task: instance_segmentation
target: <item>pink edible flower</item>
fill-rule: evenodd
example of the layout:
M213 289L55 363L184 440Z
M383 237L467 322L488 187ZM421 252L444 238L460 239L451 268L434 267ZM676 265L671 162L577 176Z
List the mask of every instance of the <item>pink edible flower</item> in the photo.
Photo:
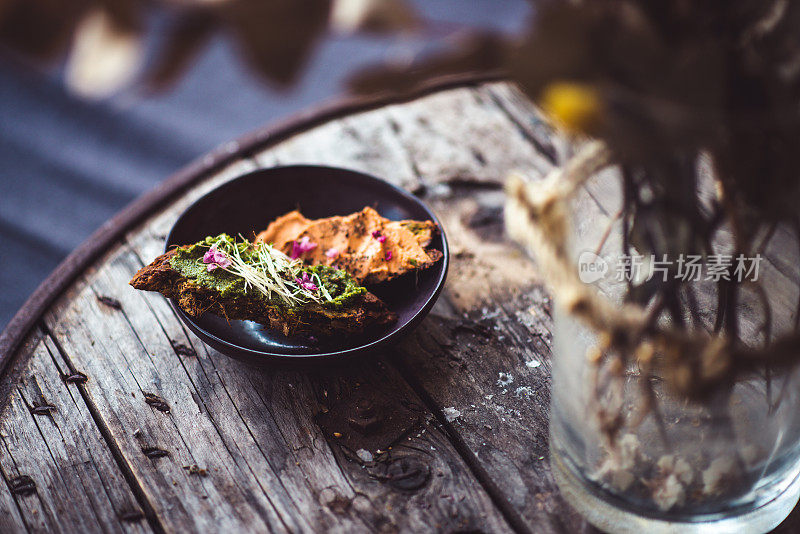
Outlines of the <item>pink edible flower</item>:
M387 250L385 256L386 261L390 261L392 258L393 254L391 250Z
M317 285L312 282L307 272L303 272L302 277L300 278L295 277L295 282L299 285L304 289L308 291L317 291L318 288Z
M332 258L336 258L339 254L339 253L338 249L334 248L330 248L325 252L325 256L332 259Z
M308 236L303 236L299 241L295 240L292 244L291 259L297 259L303 254L307 252L312 250L317 247L317 243L311 242Z
M376 239L379 243L382 243L386 241L386 236L382 235L380 230L376 230L371 233L372 237Z
M203 261L207 266L207 273L219 267L224 269L231 265L231 261L224 252L218 250L214 244L204 255Z

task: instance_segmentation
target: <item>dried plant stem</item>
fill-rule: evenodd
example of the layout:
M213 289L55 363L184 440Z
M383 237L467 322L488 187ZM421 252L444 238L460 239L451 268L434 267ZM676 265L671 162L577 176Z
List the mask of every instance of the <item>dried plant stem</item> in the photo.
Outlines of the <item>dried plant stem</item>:
M611 234L613 227L616 223L622 217L624 212L624 208L620 208L612 217L608 223L599 241L594 253L597 257L600 255L604 247L606 242Z
M757 349L742 345L738 340L736 284L723 284L720 288L720 307L716 336L698 330L692 331L667 324L659 325L650 324L647 312L641 305L631 303L615 304L598 294L593 288L581 282L572 264L567 245L570 234L568 200L597 171L612 164L612 153L602 142L587 143L564 167L537 183L527 182L520 176L512 175L507 184L506 224L510 235L533 253L544 279L548 281L558 304L594 331L605 335L612 340L610 347L620 353L632 353L644 341L649 341L660 355L665 376L673 390L690 398L706 397L715 387L734 383L738 376L755 371L768 364L773 368L793 366L800 358L800 334L783 336L767 346Z

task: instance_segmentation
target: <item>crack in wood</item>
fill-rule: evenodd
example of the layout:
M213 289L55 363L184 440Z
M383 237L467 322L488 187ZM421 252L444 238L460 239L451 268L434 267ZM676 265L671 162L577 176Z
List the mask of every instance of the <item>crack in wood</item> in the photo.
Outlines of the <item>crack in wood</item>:
M121 521L129 523L133 523L138 522L145 518L145 516L141 510L131 510L129 511L125 511L120 513L119 517Z
M19 475L8 480L9 488L12 494L19 495L28 495L36 492L36 483L29 475Z
M173 348L175 352L178 356L189 357L196 357L197 355L196 351L188 345L181 343L173 343Z
M74 372L67 375L62 375L63 381L67 383L78 384L82 384L87 383L88 379L87 375L81 372Z
M97 301L101 303L110 308L117 310L121 310L122 306L120 302L116 299L112 297L106 296L97 296Z
M169 404L160 397L152 393L144 392L144 399L146 403L155 409L164 413L169 414L170 410Z
M157 447L149 446L147 447L142 447L141 450L144 455L151 459L157 459L171 455L169 451Z
M55 406L48 404L35 404L30 408L30 412L34 415L50 415L52 411L56 410Z

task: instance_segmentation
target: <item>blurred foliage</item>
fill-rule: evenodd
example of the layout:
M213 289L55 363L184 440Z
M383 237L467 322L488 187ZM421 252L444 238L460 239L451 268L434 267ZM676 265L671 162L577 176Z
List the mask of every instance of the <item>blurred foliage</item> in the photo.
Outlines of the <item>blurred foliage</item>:
M357 93L412 91L420 82L449 73L504 71L533 99L539 99L568 126L605 139L624 163L691 158L701 149L713 154L729 202L736 205L739 216L792 217L800 200L795 172L800 166L800 152L791 148L800 135L800 2L785 0L598 0L568 1L540 0L522 35L506 35L483 31L464 32L447 50L404 64L373 65L351 75L350 87ZM164 89L179 78L212 35L223 30L233 36L246 63L276 86L291 86L322 36L328 31L381 33L416 32L427 27L406 0L0 0L0 46L37 61L51 62L66 58L66 82L80 94L104 97L140 77L149 88ZM157 9L169 13L167 33L145 72L142 40L149 14ZM681 166L678 160L663 165Z
M374 33L410 31L419 26L416 12L401 0L215 0L0 0L0 46L11 52L40 63L52 63L66 58L66 81L71 88L82 95L100 97L108 95L131 83L142 69L145 60L142 42L149 14L158 11L167 14L170 21L160 49L156 51L153 63L143 74L145 84L156 89L164 89L176 81L214 33L224 31L232 35L243 58L253 70L278 86L287 86L294 83L315 45L329 28L342 32L364 31Z

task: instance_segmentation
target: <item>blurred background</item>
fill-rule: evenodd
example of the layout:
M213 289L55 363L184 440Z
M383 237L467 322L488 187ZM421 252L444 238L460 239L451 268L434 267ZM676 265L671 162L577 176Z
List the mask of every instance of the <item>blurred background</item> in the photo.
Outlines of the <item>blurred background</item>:
M42 69L5 52L0 55L0 283L0 331L42 280L76 247L98 227L134 199L200 155L247 132L302 109L346 92L344 79L354 71L378 62L407 60L435 53L469 29L482 28L515 33L523 28L532 11L528 0L416 0L413 4L423 18L434 22L433 31L421 35L383 36L325 34L304 67L296 84L285 89L273 86L247 68L232 39L223 33L210 38L176 84L156 94L134 83L111 97L94 99L78 96L66 86L64 65ZM156 12L148 22L144 42L145 50L157 47L164 38L165 20Z

